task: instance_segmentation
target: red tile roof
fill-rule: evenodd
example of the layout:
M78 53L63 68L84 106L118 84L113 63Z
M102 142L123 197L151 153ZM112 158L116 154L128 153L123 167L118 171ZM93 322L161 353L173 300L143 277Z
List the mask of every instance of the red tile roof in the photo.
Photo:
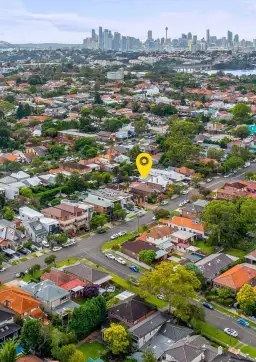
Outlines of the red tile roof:
M61 288L66 289L64 290L70 291L76 287L78 286L82 286L83 287L87 285L85 282L81 281L78 279L75 279L71 280L71 281L61 285Z
M241 288L244 284L249 283L252 279L256 278L256 270L246 266L239 264L224 273L213 280L216 284L233 289L237 290Z

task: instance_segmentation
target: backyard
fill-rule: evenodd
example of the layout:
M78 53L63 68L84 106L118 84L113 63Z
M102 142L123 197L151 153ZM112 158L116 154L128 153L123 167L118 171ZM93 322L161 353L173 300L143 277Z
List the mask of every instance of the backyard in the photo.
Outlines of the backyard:
M86 362L90 356L93 360L96 360L105 354L106 354L107 350L107 348L98 342L96 341L89 343L87 342L81 345L78 349L84 354L85 360Z
M195 242L195 246L199 248L200 248L201 251L206 253L208 254L212 254L214 251L215 246L209 245L204 241L202 240L198 240Z

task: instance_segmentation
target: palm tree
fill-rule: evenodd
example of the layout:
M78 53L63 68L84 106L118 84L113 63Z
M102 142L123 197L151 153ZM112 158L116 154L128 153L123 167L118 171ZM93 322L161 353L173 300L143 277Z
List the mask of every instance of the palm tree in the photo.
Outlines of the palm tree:
M62 188L64 184L66 179L64 174L60 172L60 173L57 174L55 180L56 184L60 187L60 197L62 193Z
M13 339L11 339L4 343L0 352L0 361L9 362L15 362L16 360L16 349L18 345L18 343Z

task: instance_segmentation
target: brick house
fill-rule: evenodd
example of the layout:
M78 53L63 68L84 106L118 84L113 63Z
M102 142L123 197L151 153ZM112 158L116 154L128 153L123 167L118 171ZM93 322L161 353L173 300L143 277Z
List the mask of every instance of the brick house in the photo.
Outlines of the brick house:
M247 266L244 264L239 264L217 277L217 278L213 279L213 285L216 287L226 287L233 290L234 292L238 292L241 287L245 284L249 284L255 287L256 283L256 270Z
M244 197L248 195L247 187L248 186L243 183L238 181L233 181L235 182L230 182L225 184L222 189L218 189L216 193L216 198L219 200L231 200L237 197Z
M157 189L144 183L136 182L130 186L130 192L133 196L134 199L138 202L143 202L147 201L147 198L155 195L159 196L161 192Z
M78 174L86 174L92 172L92 169L89 167L85 165L79 163L71 162L67 162L62 164L62 167L65 171L72 172L76 171L80 173Z

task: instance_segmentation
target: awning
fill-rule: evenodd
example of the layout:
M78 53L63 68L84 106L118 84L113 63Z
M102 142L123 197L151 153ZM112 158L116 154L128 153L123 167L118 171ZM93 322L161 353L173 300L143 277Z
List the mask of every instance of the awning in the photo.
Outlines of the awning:
M75 288L71 289L73 292L77 292L84 289L84 287L82 286L76 286L78 287L73 287Z

